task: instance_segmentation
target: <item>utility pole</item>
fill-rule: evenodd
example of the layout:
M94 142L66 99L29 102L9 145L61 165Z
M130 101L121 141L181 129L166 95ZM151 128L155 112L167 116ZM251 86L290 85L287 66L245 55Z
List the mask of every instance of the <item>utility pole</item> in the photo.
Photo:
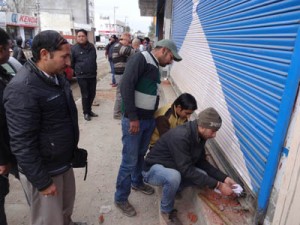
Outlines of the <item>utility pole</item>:
M40 21L41 23L40 16L40 4L39 0L36 0L36 7L37 13L38 23L38 27L40 33L41 31L41 26Z
M114 29L116 33L116 25L115 14L115 10L119 8L115 6L114 7L114 26L113 24L114 28Z

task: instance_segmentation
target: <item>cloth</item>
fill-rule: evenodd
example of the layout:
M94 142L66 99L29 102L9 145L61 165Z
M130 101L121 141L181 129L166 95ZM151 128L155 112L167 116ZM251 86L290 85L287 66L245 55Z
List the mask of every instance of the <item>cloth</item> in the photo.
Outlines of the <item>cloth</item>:
M218 181L224 181L227 176L222 172L214 167L206 160L205 151L205 146L206 140L202 139L199 137L197 121L195 119L194 121L190 121L173 129L171 129L158 140L146 157L144 166L144 170L147 171L155 164L160 164L167 168L175 169L180 172L183 178L191 180L196 185L200 187L208 186L210 189L216 187ZM198 172L197 168L204 170L208 175Z
M52 177L53 181L57 188L58 196L44 196L34 187L32 185L23 174L20 174L20 180L28 202L30 206L31 221L31 225L54 225L73 225L71 217L73 210L74 203L76 190L75 189L75 182L74 173L72 167L69 170L59 175Z
M96 88L97 82L96 78L78 78L77 81L79 85L81 91L82 101L83 114L90 114L92 110L92 106L94 99L96 95Z
M138 187L143 184L142 172L142 168L144 161L144 157L148 148L150 138L155 126L155 122L154 119L146 120L140 120L140 129L138 133L133 135L129 133L130 120L128 118L122 117L122 140L123 144L122 155L122 161L119 170L116 184L115 201L119 202L123 202L127 201L130 194L131 189L131 185Z
M59 85L44 75L35 65L30 59L7 86L4 92L4 103L11 140L10 143L12 152L16 156L20 170L32 184L37 190L43 190L52 184L52 176L61 174L68 170L71 166L71 161L73 156L73 152L77 147L79 136L78 120L77 109L70 88L69 82L62 76L57 76L59 81Z
M170 129L175 128L176 126L184 124L187 120L188 119L183 119L177 116L175 109L175 106L171 104L167 104L156 111L154 115L156 123L156 127L152 135L150 142L150 148L152 148L159 138Z
M152 119L155 112L158 107L159 101L158 89L160 82L160 77L159 66L158 62L152 54L146 51L137 53L132 56L127 63L123 76L123 79L120 87L123 104L123 108L124 116L131 120L146 119Z
M6 215L5 210L5 198L6 196L9 192L9 184L8 175L0 175L0 224L3 225L7 225Z
M16 59L23 65L26 63L27 59L23 50L22 47L18 46L15 46L13 49L13 57Z
M96 50L93 44L92 44L88 42L85 46L83 46L79 44L75 44L71 49L71 58L72 64L71 66L74 70L74 72L77 78L95 78L97 75L97 63L96 61L97 57Z
M111 70L112 78L112 84L117 84L115 76L114 66L112 61L109 61Z

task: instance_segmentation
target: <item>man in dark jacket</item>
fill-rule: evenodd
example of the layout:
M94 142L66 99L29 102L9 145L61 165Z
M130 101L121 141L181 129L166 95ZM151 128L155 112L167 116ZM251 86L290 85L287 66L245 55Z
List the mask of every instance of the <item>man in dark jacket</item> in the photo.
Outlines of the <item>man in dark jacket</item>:
M97 74L97 65L96 61L97 57L96 50L93 44L90 43L87 38L87 31L81 28L77 33L77 43L72 48L72 55L71 53L72 61L72 67L77 78L78 83L80 87L82 99L82 103L84 118L85 120L90 121L91 117L95 117L99 116L92 111L92 105L96 94Z
M57 32L48 30L42 32L35 36L32 45L32 50L33 58L28 61L16 75L13 80L9 83L4 92L4 101L10 137L11 150L16 157L20 172L20 179L26 195L31 211L31 225L73 224L71 217L73 210L75 195L75 181L73 169L71 163L74 153L77 149L79 135L77 111L76 107L69 84L62 74L65 69L70 63L70 46L66 40Z
M4 107L3 102L3 92L6 86L11 79L11 77L4 68L0 66L0 225L7 225L6 216L4 207L5 201L5 197L9 191L9 186L8 173L9 173L12 161L12 157L9 145L9 137ZM0 65L8 61L10 54L9 50L11 45L9 36L4 30L0 28Z
M236 182L219 170L214 167L206 160L205 151L205 146L206 140L215 137L217 132L221 126L222 121L220 116L214 108L208 108L199 113L197 120L191 121L170 130L163 135L156 143L146 157L144 165L143 174L146 183L163 187L162 193L161 206L162 217L166 220L167 224L182 225L176 214L174 207L175 196L181 184L186 182L194 184L200 187L208 187L212 189L217 188L222 194L227 195L233 194L232 187Z
M22 45L23 42L22 37L18 37L16 41L16 45L17 44L13 49L13 57L17 59L23 66L27 60L27 59L24 53Z
M114 65L112 59L112 54L114 45L118 42L118 39L116 35L112 35L109 40L110 40L110 41L106 47L105 50L105 56L107 57L110 64L112 76L112 84L111 82L112 87L117 87L118 83L117 85L115 77Z

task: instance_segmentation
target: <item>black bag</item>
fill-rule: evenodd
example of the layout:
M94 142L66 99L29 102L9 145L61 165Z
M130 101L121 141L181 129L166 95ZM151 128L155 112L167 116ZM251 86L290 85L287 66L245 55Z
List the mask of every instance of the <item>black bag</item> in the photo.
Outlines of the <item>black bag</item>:
M73 158L72 163L72 167L75 168L81 168L85 167L85 173L84 180L86 180L88 169L88 164L87 160L88 154L87 150L80 148L76 149L75 149Z

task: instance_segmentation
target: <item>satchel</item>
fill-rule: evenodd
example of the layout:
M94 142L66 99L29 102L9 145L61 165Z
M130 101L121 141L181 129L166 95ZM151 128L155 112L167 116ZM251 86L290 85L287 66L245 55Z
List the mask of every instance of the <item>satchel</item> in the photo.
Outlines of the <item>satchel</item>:
M80 148L74 150L74 154L72 162L72 167L75 168L81 168L85 167L85 171L84 180L86 180L88 169L88 162L87 160L88 154L87 150Z

